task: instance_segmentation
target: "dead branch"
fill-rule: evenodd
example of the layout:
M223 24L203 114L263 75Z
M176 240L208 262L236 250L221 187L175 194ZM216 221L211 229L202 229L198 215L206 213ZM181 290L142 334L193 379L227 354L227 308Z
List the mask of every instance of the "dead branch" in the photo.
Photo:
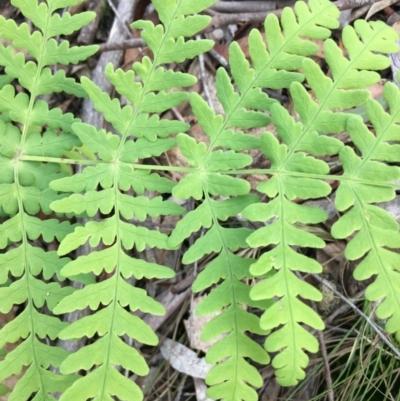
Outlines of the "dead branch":
M248 1L244 2L240 1L225 2L219 1L209 8L217 12L228 13L243 13L262 12L266 12L271 11L276 9L276 1Z

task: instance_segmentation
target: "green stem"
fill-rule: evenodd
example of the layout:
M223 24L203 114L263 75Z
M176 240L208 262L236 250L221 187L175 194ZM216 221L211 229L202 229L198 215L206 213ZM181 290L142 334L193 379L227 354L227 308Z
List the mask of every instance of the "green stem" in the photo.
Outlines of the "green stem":
M128 164L137 170L154 170L170 172L176 172L189 173L198 172L202 174L213 173L218 173L228 175L262 175L271 176L280 175L307 178L345 182L352 182L372 186L390 188L400 188L400 183L385 183L362 179L356 177L352 177L340 175L329 175L306 173L291 171L282 171L278 169L247 169L211 171L203 170L197 168L153 165L134 164L124 163ZM20 160L25 161L33 161L64 164L73 164L96 165L104 162L97 160L81 160L54 158L49 157L43 158L39 156L21 156Z

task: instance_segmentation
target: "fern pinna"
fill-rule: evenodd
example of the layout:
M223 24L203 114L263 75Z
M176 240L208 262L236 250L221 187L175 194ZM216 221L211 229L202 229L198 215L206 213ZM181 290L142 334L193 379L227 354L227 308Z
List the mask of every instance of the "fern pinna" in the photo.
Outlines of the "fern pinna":
M390 60L375 51L391 53L397 50L396 33L383 23L358 21L354 27L345 27L343 34L343 43L349 54L349 59L345 58L337 45L331 39L324 42L324 53L334 79L327 78L311 59L304 60L302 66L306 78L318 101L314 101L303 87L294 81L290 88L295 108L301 119L297 124L281 106L274 106L271 110L272 118L283 145L272 135L267 133L262 136L262 150L271 161L272 178L258 186L258 190L274 199L266 205L257 205L244 211L244 216L252 220L262 221L274 218L272 222L249 237L248 243L255 247L277 244L274 248L264 253L257 263L252 266L250 271L257 276L265 274L274 267L278 273L271 279L262 281L252 290L251 295L254 299L263 299L275 296L280 298L273 307L266 311L261 320L261 327L268 329L279 327L266 341L266 349L272 352L284 349L273 361L279 383L292 386L305 376L303 369L307 366L308 358L303 349L314 352L319 348L317 342L300 323L304 323L313 328L320 329L324 326L322 320L311 309L296 297L320 301L321 294L296 276L293 270L313 273L320 272L323 268L314 260L295 252L291 247L324 247L324 242L313 234L295 227L295 223L309 224L323 221L327 218L326 213L321 210L293 203L294 199L318 198L328 195L332 189L317 176L326 177L330 170L326 163L312 156L335 154L344 145L328 136L317 136L317 133L332 133L345 131L351 114L330 111L334 108L348 109L366 102L370 95L364 88L380 80L379 74L365 69L383 69L388 67ZM387 181L393 181L391 175ZM392 195L394 190L388 189Z
M146 294L145 290L135 287L128 283L129 278L169 278L175 274L171 269L133 257L128 251L132 249L143 251L145 247L169 249L167 236L160 232L135 225L133 217L142 222L147 216L174 215L182 214L183 208L158 196L150 200L141 194L146 190L160 193L171 192L173 183L155 173L151 173L152 166L145 167L139 160L159 155L175 146L177 140L168 136L188 130L188 125L177 121L160 120L157 114L180 104L187 99L188 94L174 89L193 85L197 80L188 74L164 70L163 64L183 61L209 50L214 43L207 40L185 40L183 35L190 36L208 25L210 17L197 15L186 16L200 11L214 1L207 0L198 2L157 0L153 2L163 25L155 25L148 21L138 21L131 26L142 30L142 34L153 54L153 61L148 56L133 64L133 69L127 72L108 66L104 73L120 95L125 96L129 104L122 108L118 99L112 100L88 79L82 79L82 85L97 109L120 135L113 134L82 123L73 124L72 129L77 136L98 158L93 166L84 167L82 173L51 182L52 190L75 193L52 203L53 210L63 213L87 214L90 218L98 211L111 216L100 221L90 221L83 227L79 227L63 239L58 251L59 255L65 255L89 241L92 247L102 242L104 249L80 257L64 266L62 273L68 277L90 272L99 276L104 270L112 276L104 281L91 284L61 300L55 309L54 313L66 313L89 306L94 312L65 328L60 334L60 338L67 339L101 337L64 360L59 371L64 374L72 374L83 369L89 371L85 377L79 379L62 394L61 400L111 399L113 395L121 399L136 401L143 398L141 389L130 379L120 373L118 366L139 375L146 375L149 371L144 358L121 338L125 335L144 344L156 345L159 340L149 326L131 312L139 311L159 315L164 313L164 308Z
M206 356L208 363L219 363L208 373L207 384L211 386L208 393L211 398L233 400L257 400L257 394L252 386L259 387L263 384L261 376L245 357L259 363L267 363L270 357L257 343L246 335L245 331L259 334L266 333L272 327L263 327L256 316L243 309L243 305L271 310L277 306L272 302L273 295L284 296L280 292L272 295L266 293L262 300L251 296L251 287L243 282L243 278L250 278L255 276L249 266L265 265L265 255L258 261L240 257L234 253L239 247L247 247L249 239L258 235L269 238L268 234L261 231L254 233L245 228L227 229L219 222L244 211L254 210L256 215L260 217L258 199L248 194L250 186L247 181L231 176L239 173L238 169L251 164L252 158L238 151L260 147L259 138L229 128L249 128L266 126L270 121L264 110L275 110L278 105L263 92L262 88L287 88L294 82L301 82L304 78L300 73L289 71L301 68L304 57L318 52L318 47L307 39L326 39L330 34L329 28L337 27L338 10L328 2L311 1L308 6L304 3L297 3L295 11L286 8L282 16L282 30L276 17L272 14L264 21L268 44L267 48L258 30L253 30L249 37L249 50L254 68L250 67L238 45L234 43L230 48L230 66L237 92L231 83L227 72L221 68L217 74L217 85L218 97L226 114L225 118L215 115L197 95L192 95L191 104L200 124L211 140L208 150L204 144L190 144L195 140L178 135L178 145L186 158L198 171L187 176L173 189L173 195L178 198L193 197L197 199L204 196L203 203L194 211L189 213L179 222L170 239L170 243L174 244L202 226L210 229L188 250L183 259L183 263L190 263L213 251L220 253L199 276L193 286L194 292L210 287L222 279L222 283L198 306L197 313L204 314L222 310L221 314L205 326L202 333L204 339L214 338L222 333L227 333L226 337L211 348ZM336 139L320 139L321 147L327 142L337 150L341 147ZM318 174L321 170L317 162L308 169ZM211 199L210 194L231 198L220 201ZM280 279L281 286L285 286L285 279L277 276L266 281L271 282ZM289 209L289 200L286 205L291 213L296 215L295 205ZM308 298L317 291L309 285ZM322 213L318 213L309 222L317 222ZM303 310L307 307L296 299L298 308ZM310 312L308 322L319 319ZM255 271L257 276L269 272L266 267L261 274ZM272 155L272 162L283 152ZM318 328L323 328L322 324L318 320ZM270 207L277 203L271 202ZM287 330L295 328L288 326Z
M269 133L265 133L261 139L262 152L271 160L271 179L260 184L257 189L273 199L268 203L249 206L242 214L252 221L274 220L248 237L248 244L255 247L277 244L274 248L265 252L255 264L251 266L250 272L257 276L265 275L273 269L278 272L271 279L263 280L252 289L250 296L254 299L279 298L272 308L267 310L261 319L261 327L268 329L279 328L266 339L265 348L271 352L281 351L273 360L278 381L284 385L294 385L305 376L304 369L308 363L308 357L304 351L317 352L318 342L300 323L304 323L315 329L322 329L324 325L320 317L308 306L296 297L318 301L322 299L320 292L299 278L294 271L305 273L319 273L323 268L314 260L293 250L292 246L318 248L324 246L324 242L314 234L297 228L295 223L312 224L327 220L325 211L292 202L296 199L320 198L328 195L332 189L322 179L329 174L329 166L321 160L316 160L314 156L335 154L344 146L340 141L318 133L333 133L345 131L351 114L331 111L338 108L345 110L366 102L371 95L365 88L379 81L381 75L365 69L383 69L389 67L389 58L372 52L379 48L380 53L397 51L396 39L398 35L383 23L359 21L353 27L347 26L343 32L343 43L349 55L348 59L343 56L342 51L333 40L327 39L324 44L324 53L334 79L326 77L314 61L305 58L301 66L307 81L316 97L315 102L303 86L295 82L289 86L295 109L300 114L300 121L296 123L281 105L274 105L271 109L272 120L277 130L279 140ZM386 183L380 176L380 183ZM387 180L392 181L392 175Z
M400 94L398 89L393 83L387 83L384 88L384 98L389 106L389 113L385 112L377 101L369 100L365 106L366 113L375 131L375 135L370 132L362 120L354 116L347 121L347 129L352 140L359 150L360 155L356 154L352 148L346 146L342 148L339 155L343 166L344 174L336 195L335 203L338 210L347 212L332 226L332 235L337 238L346 238L357 232L347 245L345 255L348 260L355 260L366 256L358 265L354 273L356 280L365 280L377 274L375 281L367 287L366 296L369 301L381 301L376 310L376 315L383 320L387 319L386 330L390 333L395 333L397 340L400 340L400 297L399 293L400 283L398 274L400 257L392 248L400 248L400 237L397 222L387 211L373 204L392 200L395 196L394 188L389 184L400 179L400 168L393 165L388 165L382 162L398 163L400 156L400 128L398 124L400 115Z
M76 4L81 0L12 0L36 28L31 33L27 25L0 18L0 35L13 45L0 48L0 61L5 73L0 80L0 163L2 170L0 185L0 248L0 313L8 313L14 305L24 305L21 313L0 331L0 351L8 342L18 345L0 360L0 381L27 367L9 400L50 400L62 392L60 400L142 400L141 390L122 370L145 376L149 370L144 358L125 338L154 346L159 339L133 311L163 315L163 307L131 282L136 279L169 278L175 274L171 269L132 256L150 246L166 250L177 249L184 240L202 229L203 233L183 256L183 263L193 264L212 252L215 256L193 283L194 292L212 289L196 310L198 314L220 313L204 326L201 337L206 341L223 335L206 354L207 361L214 365L207 376L208 396L216 400L247 401L258 400L256 389L263 384L256 365L270 363L269 351L276 354L272 361L279 384L289 386L304 378L310 352L316 352L319 345L309 329L323 329L325 323L305 302L321 300L320 292L302 279L301 274L321 272L321 266L300 248L321 248L325 243L305 226L327 220L325 211L302 204L302 200L324 197L332 192L326 180L340 180L335 202L341 216L331 229L334 238L346 238L356 233L345 250L349 261L364 257L354 273L359 281L377 275L365 294L370 301L382 300L376 316L387 320L386 329L400 338L400 287L396 249L400 244L397 221L376 204L393 199L400 169L392 164L399 162L400 91L392 84L386 84L383 95L390 109L386 113L365 88L381 79L376 71L390 66L385 54L398 51L397 34L383 23L359 21L343 30L343 43L347 56L329 36L338 25L339 10L328 0L308 0L283 11L280 22L272 13L265 21L266 42L256 28L249 35L250 64L236 42L230 46L229 62L232 79L223 67L217 71L216 88L225 116L217 115L199 95L181 90L196 83L195 77L163 68L166 64L183 62L211 49L211 40L187 40L209 24L210 18L198 14L216 0L152 0L162 24L139 20L131 26L140 30L152 54L125 71L108 66L104 74L128 104L123 106L85 78L78 84L61 70L54 72L48 66L83 61L96 51L96 46L70 47L68 42L54 39L80 28L94 17L87 11L73 16L60 10ZM51 110L39 96L59 91L90 99L112 127L114 134L85 124L56 108ZM159 114L188 100L209 141L208 146L185 133L190 127L183 122L161 119ZM183 215L170 236L136 223L162 215ZM176 146L187 161L187 167L145 165L142 160L158 156ZM298 117L297 121L276 100L269 98L263 89L286 89L290 92ZM55 339L76 339L89 338L87 345L72 355L53 345ZM93 313L68 326L55 316L89 307ZM259 149L270 162L270 169L251 169L251 149ZM331 78L309 57L318 52L315 40L325 41L323 50ZM339 154L344 175L332 176L323 156ZM244 219L261 223L257 229L227 227L227 221L240 214ZM196 206L188 212L159 194L172 194L176 199L196 199ZM263 200L250 191L249 174L264 174L265 180L256 187ZM73 251L87 243L101 250L70 260ZM184 177L176 184L152 170L179 171ZM374 133L351 110L363 104ZM272 122L278 134L265 132L259 138L245 130L265 127ZM329 135L347 130L356 150ZM100 213L106 218L91 220L82 226L68 221L72 216L92 218ZM66 278L84 282L80 291L58 283ZM262 256L253 260L237 249L255 247ZM58 251L44 251L40 246L43 242L59 244ZM68 164L82 164L82 173L72 174ZM255 335L267 337L264 347L255 340ZM25 61L24 50L35 61ZM15 79L23 90L15 92ZM305 79L314 97L305 89ZM265 311L259 319L256 309Z
M48 366L59 367L66 356L66 350L53 346L49 340L55 340L65 325L58 317L50 316L43 308L44 304L51 311L64 296L71 293L71 288L49 281L54 275L60 280L65 279L60 270L68 263L69 258L60 258L55 251L45 252L41 247L41 241L50 242L61 240L75 228L70 223L53 218L40 219L37 215L40 210L45 215L52 213L49 204L60 197L48 186L51 181L65 174L57 163L47 163L49 158L59 158L66 151L80 145L79 138L72 134L72 124L78 121L70 114L63 114L59 108L50 109L45 101L39 100L38 96L61 91L80 97L86 96L81 85L65 75L63 69L53 73L50 67L56 64L78 63L96 52L98 46L70 47L67 41L55 39L60 35L67 35L87 24L94 16L89 11L73 17L68 13L59 15L60 9L80 1L50 0L39 5L37 1L16 0L12 3L36 26L31 34L28 24L17 25L14 21L0 17L0 35L13 43L6 47L0 44L0 64L4 67L3 86L0 92L0 110L2 114L0 125L0 205L3 216L9 216L0 227L0 248L8 250L0 255L0 311L7 314L15 305L24 304L23 311L0 331L0 349L7 343L17 343L16 347L0 363L0 381L14 374L19 374L24 366L27 368L8 400L28 400L34 392L36 400L54 399L49 393L61 392L72 385L78 376L74 374L56 375ZM23 89L17 93L11 83L15 78ZM23 51L27 52L33 61L26 61Z

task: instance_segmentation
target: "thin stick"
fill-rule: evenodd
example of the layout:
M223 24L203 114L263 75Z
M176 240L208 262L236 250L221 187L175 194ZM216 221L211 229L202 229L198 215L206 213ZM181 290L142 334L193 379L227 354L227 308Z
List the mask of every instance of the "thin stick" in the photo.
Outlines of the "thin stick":
M377 0L339 0L332 3L341 10L353 9L356 8L370 4L374 3Z
M118 11L114 5L111 0L107 0L108 3L110 7L113 11L117 19L118 19L122 26L125 32L128 36L132 38L132 33L128 28L125 21L124 22Z
M213 102L208 87L206 80L206 75L204 61L204 56L205 55L201 54L198 57L199 61L200 71L200 76L202 83L207 102L209 106L213 109L214 109ZM196 35L196 39L199 40L201 39L200 35Z
M117 50L123 50L131 48L135 48L144 47L146 44L144 40L139 38L132 38L134 39L130 39L119 42L105 43L101 44L99 48L100 53L101 52L105 52Z
M211 32L217 28L231 24L242 23L263 23L268 14L274 14L279 17L282 13L283 9L278 9L269 11L257 12L229 13L224 13L216 12L213 8L208 9L203 12L212 16L212 21L207 28L203 29L203 33L207 33ZM376 0L340 0L333 2L340 10L352 9L374 3Z
M226 2L218 1L217 3L213 4L210 8L215 11L219 12L232 13L257 12L267 12L276 9L276 1L245 1L247 2L240 1L236 1Z
M207 14L212 15L212 20L208 27L203 30L203 33L207 33L211 32L217 28L224 26L241 22L242 23L262 23L265 19L268 14L274 14L279 17L283 11L282 9L274 10L267 12L240 13L234 13L230 14L224 13L217 13L214 11L209 9L204 11Z
M214 49L210 49L208 53L223 67L227 70L229 70L229 65L227 60L219 53L215 50Z

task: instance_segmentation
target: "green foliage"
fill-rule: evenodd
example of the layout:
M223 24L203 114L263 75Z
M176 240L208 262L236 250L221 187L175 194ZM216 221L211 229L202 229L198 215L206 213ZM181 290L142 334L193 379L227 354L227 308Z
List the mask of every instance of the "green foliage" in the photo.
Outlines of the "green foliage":
M334 204L341 215L331 229L332 237L349 240L345 255L348 260L360 260L354 274L358 281L377 276L365 293L369 301L381 301L376 315L386 322L386 330L400 339L400 301L399 258L400 236L397 221L377 203L393 200L400 175L400 130L400 93L392 83L385 84L384 97L390 109L386 113L366 89L380 80L379 71L391 65L387 54L398 51L396 32L382 23L359 21L343 30L344 52L329 36L338 25L339 12L329 0L312 0L284 10L280 20L271 13L265 21L266 42L257 28L249 34L249 61L236 42L229 47L230 76L222 67L216 73L216 90L225 115L217 115L198 94L183 90L197 82L195 77L165 67L200 55L213 47L213 41L189 39L208 25L211 17L198 14L215 0L152 0L162 24L136 20L131 27L139 29L153 55L133 64L128 71L107 66L105 74L119 96L112 99L86 77L79 83L51 67L58 64L76 64L94 54L97 46L73 47L58 36L71 34L93 19L92 13L61 14L57 11L80 0L11 0L35 28L0 17L0 36L12 43L7 48L0 44L0 63L6 72L0 83L0 217L0 313L7 313L20 304L22 312L0 330L0 349L10 342L16 346L9 354L0 354L0 382L25 369L9 400L55 400L55 393L62 393L60 400L142 400L142 389L124 372L147 376L149 369L144 358L127 339L153 346L159 342L155 333L135 312L163 315L165 309L141 288L132 284L141 279L164 279L174 277L173 269L138 258L137 253L149 248L175 250L190 236L198 235L181 262L194 265L212 253L211 260L196 278L192 291L208 293L195 312L200 315L217 314L201 331L204 341L218 338L205 357L213 366L207 377L209 398L231 401L255 401L263 381L256 364L270 364L270 353L278 382L285 386L295 385L304 378L310 354L318 351L318 343L311 331L324 329L323 319L309 306L311 301L320 301L323 295L301 276L322 271L322 267L313 257L313 249L326 246L310 226L328 220L326 211L302 204L304 200L321 198L332 194L327 180L340 180ZM79 97L88 97L112 128L113 133L88 125L37 97L59 91ZM187 133L189 124L160 118L162 113L188 100L208 142L199 142ZM142 224L147 218L183 215L170 236ZM283 106L266 94L266 89L288 89L298 116L295 120ZM151 159L178 148L188 166L152 166ZM87 344L72 355L56 344L57 339L72 341L87 338ZM322 40L328 75L310 57L319 50L314 40ZM339 155L344 175L332 177L326 157ZM88 308L92 313L69 325L58 316ZM269 161L269 168L251 170L255 148ZM177 199L197 201L190 211L165 198L170 194ZM264 175L255 195L247 178L251 174ZM152 170L179 172L184 175L177 183ZM362 105L373 130L351 111ZM266 127L271 123L277 133L249 134L249 130ZM330 135L346 131L350 134L351 146ZM75 258L74 254L83 244L97 249ZM74 280L84 283L82 289L74 289L67 284ZM68 164L82 164L81 172L74 174ZM87 223L77 223L75 217L86 217ZM230 224L239 214L243 223ZM256 339L266 337L264 348ZM16 92L15 82L24 89ZM1 384L0 394L8 390Z
M122 399L137 400L142 399L142 392L134 382L120 373L117 366L139 375L146 375L149 371L144 359L136 350L125 343L121 337L126 335L139 342L155 346L158 340L151 328L130 312L140 311L159 315L164 313L164 308L147 295L144 290L131 286L125 279L132 277L139 279L143 277L159 279L173 277L173 271L165 267L136 259L127 252L133 248L142 251L147 247L169 249L166 234L135 225L133 217L143 222L147 216L180 215L184 209L174 203L156 197L150 200L143 196L131 196L125 193L131 188L140 193L142 185L153 191L164 192L167 183L170 189L173 185L156 174L152 174L153 182L143 183L143 176L134 177L132 163L147 157L158 156L175 145L175 140L162 138L188 129L188 125L177 122L160 121L156 114L178 105L187 99L186 92L166 91L195 83L194 77L185 74L166 71L159 65L169 62L180 62L208 50L213 44L209 41L186 41L180 33L189 22L201 30L208 24L209 18L204 16L174 17L180 10L180 5L174 2L154 2L164 26L143 21L134 23L133 27L143 29L143 35L154 54L154 61L147 57L133 65L131 71L113 70L112 65L108 65L105 75L121 95L125 95L130 104L122 107L118 99L112 100L88 79L82 79L82 86L98 110L120 135L111 134L82 123L72 124L73 132L87 148L98 156L96 167L87 166L81 173L51 183L52 190L77 193L52 203L53 210L62 213L86 214L93 217L98 211L104 214L112 213L112 217L99 221L88 222L84 227L79 227L61 243L58 253L64 256L88 241L93 248L101 243L108 247L70 262L63 268L62 273L68 277L84 273L101 274L103 270L114 274L107 280L89 285L62 300L53 312L59 314L89 307L94 313L74 323L60 333L60 338L72 340L84 336L91 338L98 334L101 338L66 358L59 371L64 374L72 374L83 369L90 371L95 364L96 369L74 383L62 396L61 400L94 398L104 400L114 395ZM87 181L88 176L94 177L92 183ZM190 6L183 14L192 12ZM86 188L85 194L78 193ZM135 75L141 79L135 82ZM98 381L105 384L98 387Z
M67 355L65 350L52 344L67 325L58 318L44 313L44 305L52 312L61 299L73 292L69 286L61 287L57 282L47 282L55 275L62 281L61 269L69 262L69 258L60 258L55 251L45 253L38 242L34 242L39 238L46 242L60 241L75 229L68 221L62 222L56 219L40 219L37 215L39 211L49 215L51 211L49 204L61 197L49 187L49 182L63 175L59 163L46 163L48 157L61 157L63 153L80 143L78 138L72 135L71 124L78 120L69 114L63 114L60 109L50 109L45 101L36 99L40 95L60 90L78 96L86 96L82 86L60 71L54 74L48 66L57 63L75 63L85 59L97 50L97 46L79 47L70 47L68 42L62 41L58 44L55 37L62 34L68 34L80 28L94 17L93 13L84 13L73 18L67 13L61 17L56 10L67 5L66 1L49 1L38 6L37 1L14 1L14 3L35 26L32 34L26 22L18 26L14 21L0 17L0 35L13 43L7 47L0 45L0 61L11 83L15 78L29 94L21 92L16 95L14 87L9 84L4 85L0 91L2 119L0 126L1 160L5 173L0 176L0 204L2 212L10 216L0 227L0 247L5 250L13 241L16 245L0 255L1 276L0 281L2 285L11 277L12 283L0 288L1 312L6 314L16 305L25 305L23 312L1 330L0 338L1 348L7 343L17 343L16 347L0 362L0 381L14 374L19 374L24 366L28 366L8 400L27 400L34 393L37 400L54 399L51 393L64 391L74 383L78 376L74 374L57 375L48 366L58 368ZM27 155L40 156L40 161L22 160ZM26 62L24 54L17 49L24 49L34 60Z
M387 319L386 330L390 333L395 333L398 340L400 339L400 300L398 291L400 282L398 275L400 255L392 250L400 247L400 237L397 222L389 213L373 204L392 200L395 196L394 188L389 185L382 188L382 184L393 182L400 179L400 170L398 166L384 164L384 162L398 162L400 157L399 148L399 139L400 95L398 89L392 83L386 83L384 90L384 98L389 105L390 113L385 113L377 101L369 100L364 107L375 131L375 135L355 116L348 120L347 127L350 137L360 152L360 157L348 146L342 148L339 155L343 165L344 175L347 179L340 183L335 201L337 209L345 212L332 228L332 235L337 238L345 238L357 232L347 245L345 255L348 260L356 260L367 255L358 265L354 273L356 280L365 280L376 274L377 278L367 287L366 296L370 301L382 301L376 310L376 315L381 319Z

